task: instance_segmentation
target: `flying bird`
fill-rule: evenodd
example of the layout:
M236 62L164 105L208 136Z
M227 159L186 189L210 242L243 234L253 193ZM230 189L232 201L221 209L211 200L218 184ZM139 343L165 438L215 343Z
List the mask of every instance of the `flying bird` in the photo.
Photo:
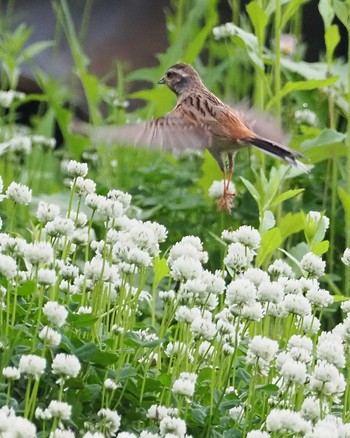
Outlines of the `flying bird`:
M233 199L235 195L229 192L229 184L232 179L235 153L242 148L252 145L308 173L307 167L297 159L303 156L297 151L260 136L251 129L245 121L240 112L228 106L206 88L196 70L190 65L183 63L178 63L169 68L157 84L164 84L177 95L176 105L172 111L161 117L142 123L123 126L99 127L89 127L85 124L73 124L73 131L80 134L89 135L95 140L114 142L122 142L168 150L185 149L202 149L207 148L217 162L224 176L224 192L218 203L218 210L223 208L230 211L233 204ZM225 155L227 156L227 164L224 160Z

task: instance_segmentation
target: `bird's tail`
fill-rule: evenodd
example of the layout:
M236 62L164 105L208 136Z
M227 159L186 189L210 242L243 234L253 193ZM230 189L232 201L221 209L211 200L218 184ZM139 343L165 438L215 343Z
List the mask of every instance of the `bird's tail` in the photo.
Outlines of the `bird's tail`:
M304 157L302 154L290 148L283 146L260 137L251 137L246 141L267 153L275 157L277 157L283 160L289 164L302 170L306 173L309 173L309 169L301 162L296 159Z

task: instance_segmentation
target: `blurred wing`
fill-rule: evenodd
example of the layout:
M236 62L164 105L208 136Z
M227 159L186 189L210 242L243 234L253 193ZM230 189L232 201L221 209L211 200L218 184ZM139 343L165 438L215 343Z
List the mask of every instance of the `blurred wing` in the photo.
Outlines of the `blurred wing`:
M144 123L122 126L108 126L83 128L81 124L73 126L73 131L80 134L89 135L94 141L103 141L111 143L127 143L136 146L141 146L165 149L165 150L180 149L202 149L210 146L211 142L211 135L209 129L203 124L194 123L185 121L175 113L170 113L164 117L158 118Z

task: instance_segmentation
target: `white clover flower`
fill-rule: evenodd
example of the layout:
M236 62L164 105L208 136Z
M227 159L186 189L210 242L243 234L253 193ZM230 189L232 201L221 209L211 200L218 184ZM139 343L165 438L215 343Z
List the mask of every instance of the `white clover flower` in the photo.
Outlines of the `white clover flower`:
M257 302L252 302L254 303L250 303L243 305L239 312L234 308L232 309L233 313L239 313L242 317L247 319L251 321L259 321L263 318L264 314L264 311L262 306L261 303Z
M108 378L104 381L104 386L107 390L111 390L112 391L116 390L118 386L117 385L112 379Z
M224 230L221 236L226 241L234 243L238 242L242 244L246 247L253 251L257 250L260 246L261 242L261 237L258 231L254 228L250 226L241 226L235 231L230 231Z
M256 430L251 430L253 431L248 432L246 438L270 438L270 434L268 432Z
M105 438L105 435L103 433L99 432L87 432L81 437L84 438Z
M303 362L296 361L292 359L286 360L281 368L280 373L281 375L287 383L291 383L296 385L300 385L304 384L308 376L306 364Z
M268 415L266 419L266 425L267 429L271 432L275 432L281 434L304 434L310 431L311 427L310 423L303 418L301 416L298 412L294 412L290 410L286 409L272 409Z
M85 263L84 268L84 274L87 279L90 279L95 283L100 280L107 281L110 277L110 268L109 266L102 258L95 256L90 261Z
M261 283L268 282L270 281L269 275L264 271L262 269L250 267L240 275L240 278L248 279L249 280L258 288Z
M272 279L277 279L280 277L285 277L290 278L294 275L292 269L286 262L281 259L276 259L268 268L268 273L271 275Z
M88 165L85 163L80 163L76 161L72 160L70 160L67 165L67 173L69 176L76 177L84 177L87 175L88 171Z
M25 93L14 90L1 90L0 93L0 106L4 107L5 108L9 108L12 104L14 100L22 100L26 97Z
M53 251L53 247L49 243L41 242L36 243L30 243L25 246L24 251L24 257L30 264L35 265L39 264L44 263L48 265L52 263L54 255Z
M6 437L13 438L11 437L18 438L36 438L36 426L30 421L22 417L12 415L2 418L0 413L0 431L1 437L8 438ZM2 433L2 428L4 433Z
M60 344L61 340L61 334L51 328L47 326L46 326L40 331L39 336L39 338L46 341L46 345L50 347L50 348L54 348L58 346Z
M188 256L179 257L171 263L171 268L170 273L171 277L175 280L183 281L186 280L200 277L203 269L200 261Z
M320 330L321 324L319 319L315 316L311 314L307 315L302 318L302 330L306 333L310 335L315 334ZM300 319L298 318L296 322L298 325L300 320Z
M159 421L166 417L170 417L173 416L177 417L178 416L178 412L177 408L169 408L161 405L157 405L153 404L148 410L146 416L147 418L157 420Z
M107 194L107 198L115 201L119 201L122 205L124 209L127 209L129 207L132 198L131 195L122 191L113 189L114 190L110 190Z
M215 337L216 333L216 325L211 321L207 319L200 316L199 316L195 318L194 318L191 324L190 329L194 336L198 336L202 337L207 340L211 340Z
M74 185L75 190L78 194L78 195L86 197L90 195L94 195L95 193L96 188L96 184L93 180L86 178L81 177L77 177L75 180L75 187ZM73 185L73 180L70 185L72 189Z
M331 294L325 289L312 289L307 292L305 296L309 300L311 304L317 307L322 307L320 308L326 307L333 303L333 298Z
M52 150L56 149L55 148L57 143L55 138L51 137L47 137L42 135L32 135L31 138L33 144L38 144Z
M59 375L63 378L72 378L77 377L80 371L81 367L80 361L76 356L63 353L59 353L54 357L52 364L52 370L53 374Z
M86 206L94 210L95 210L99 209L101 205L105 202L106 198L104 196L96 194L97 193L87 193L89 194L85 195L85 202Z
M26 154L29 154L32 150L32 140L29 136L21 135L15 135L14 137L9 140L9 145L10 149L14 152Z
M11 279L15 277L17 273L17 264L15 260L10 256L2 254L0 254L0 274L9 279Z
M307 363L311 363L312 356L313 344L310 338L306 336L296 335L292 335L288 342L287 347L287 351L290 357L296 361Z
M308 109L304 109L300 110L296 110L294 114L295 119L298 124L304 124L312 126L317 126L318 122L318 119L316 113Z
M57 302L53 301L49 301L44 305L43 310L43 314L47 317L48 321L57 326L57 327L61 327L65 324L67 316L68 316L68 312L64 306L57 303Z
M225 303L229 306L236 305L241 305L253 303L255 301L257 292L256 288L252 282L246 279L242 279L238 279L233 281L227 286L226 293Z
M61 429L57 428L55 431L51 432L50 433L49 438L75 438L75 435L73 431L68 429Z
M6 191L6 195L8 198L13 200L19 204L27 205L31 202L32 196L32 191L25 185L14 182L12 182L8 187Z
M43 201L39 201L38 207L37 209L36 216L39 222L44 223L51 221L60 214L60 208L58 205L52 204L47 203Z
M122 216L124 211L122 203L118 201L115 201L111 199L104 198L104 199L100 201L97 209L98 213L105 217L110 218L118 218Z
M69 264L63 263L65 264L60 265L59 267L59 271L60 277L61 275L63 279L75 279L79 274L79 268L76 266Z
M6 378L10 380L18 380L20 377L20 371L18 368L9 366L2 369L2 375Z
M49 412L51 413L52 417L56 417L60 419L61 420L69 420L71 416L72 410L72 406L65 402L58 401L56 400L52 400L49 405L48 408Z
M303 317L308 315L311 314L311 306L307 298L306 299L303 295L299 295L289 294L287 295L286 295L283 301L284 308L290 313L294 313L295 314Z
M317 363L313 372L311 375L309 385L311 391L320 394L327 396L337 396L342 394L345 390L346 385L344 377L333 364L328 363L324 361L321 361Z
M235 272L241 272L247 269L250 265L254 257L254 253L241 243L237 242L229 245L227 254L224 259L224 263L226 267L231 269Z
M198 376L194 373L190 373L184 372L182 374L181 372L179 378L175 380L173 384L172 391L175 394L182 395L188 397L192 397L194 394L196 381Z
M56 273L54 270L45 268L40 268L38 271L38 275L37 280L39 284L46 285L51 285L55 283L57 279Z
M48 408L44 409L37 407L35 411L35 418L39 420L44 420L42 421L50 420L52 417L52 415Z
M103 417L105 426L108 431L113 434L119 430L121 422L121 418L119 414L117 412L110 409L105 408L100 410L97 414L99 417Z
M331 415L327 415L326 417L320 420L314 425L313 430L305 435L306 438L340 438L338 437L346 438L346 434L344 437L340 434L339 426L340 426L339 422L340 418L338 419Z
M230 22L224 24L213 28L213 32L214 38L218 40L221 39L234 35L235 35L236 31L235 26Z
M346 266L350 266L350 248L346 248L344 251L343 255L341 259L341 260Z
M159 291L158 295L159 295L160 300L161 300L166 303L170 303L175 297L175 291L173 290L169 290L167 291Z
M244 407L242 406L238 406L232 408L228 410L229 417L235 421L240 423L243 422L245 416Z
M307 214L306 219L309 222L313 222L316 228L317 228L322 224L322 225L325 231L326 230L330 227L329 226L330 221L328 217L324 215L317 211L311 211Z
M88 220L87 215L83 212L77 212L73 210L72 210L69 217L73 220L76 227L83 227L87 224Z
M251 339L249 343L247 355L247 363L254 363L256 358L261 358L268 362L272 361L278 350L278 342L265 337L258 335ZM249 361L248 359L249 356Z
M18 368L19 368L20 373L25 374L32 376L37 380L38 380L45 370L46 366L46 359L35 355L30 354L26 355L22 355L20 359Z
M227 181L223 180L214 180L208 190L208 196L212 199L216 200L222 197L224 192L224 188L227 183ZM226 191L231 194L234 195L237 193L236 188L232 181L230 181L228 187Z
M176 356L182 358L184 358L188 356L188 351L187 344L180 341L176 341L172 342L169 342L164 352L168 357L172 357Z
M86 314L91 314L92 312L92 307L90 306L80 306L77 311L76 313L79 315Z
M316 421L320 418L320 400L314 396L310 396L305 398L301 406L300 412L304 419L308 420L314 423ZM326 404L323 406L326 407Z
M186 236L179 241L170 249L168 258L167 260L169 265L171 265L178 259L184 257L193 259L202 263L206 263L208 260L208 253L203 250L202 243L198 237L190 236Z
M128 432L122 431L124 432L119 432L118 434L118 438L138 438L136 434L129 432Z
M288 34L283 33L281 36L280 43L281 51L287 55L292 55L296 53L297 44L298 42L297 38L293 35L292 34Z
M316 354L318 360L325 361L334 365L338 368L344 368L346 362L344 348L341 337L331 332L322 332L318 339L317 345Z
M317 256L311 252L308 252L308 253L304 255L300 263L302 269L307 272L308 276L312 278L316 278L320 277L324 274L325 270L326 263L320 258L322 257Z
M159 425L159 429L161 436L165 436L170 435L174 437L183 438L184 438L186 433L186 425L185 421L179 418L175 418L171 416L167 416L163 418L162 418Z
M349 314L350 310L350 299L348 299L344 301L343 300L340 306L343 312L347 314Z
M44 229L48 235L55 237L64 236L71 236L75 230L75 226L73 220L69 218L63 218L59 216L57 216L51 221L47 222L44 228Z
M284 295L284 291L283 287L280 283L275 281L273 282L266 281L268 282L262 282L259 286L257 292L257 297L259 301L264 302L270 302L276 304L280 303L282 300Z

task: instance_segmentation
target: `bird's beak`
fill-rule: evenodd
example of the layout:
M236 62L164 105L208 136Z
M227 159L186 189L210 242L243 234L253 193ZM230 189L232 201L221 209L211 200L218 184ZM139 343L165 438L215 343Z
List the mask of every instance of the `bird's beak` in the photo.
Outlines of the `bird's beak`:
M158 82L158 84L165 84L165 79L163 76Z

